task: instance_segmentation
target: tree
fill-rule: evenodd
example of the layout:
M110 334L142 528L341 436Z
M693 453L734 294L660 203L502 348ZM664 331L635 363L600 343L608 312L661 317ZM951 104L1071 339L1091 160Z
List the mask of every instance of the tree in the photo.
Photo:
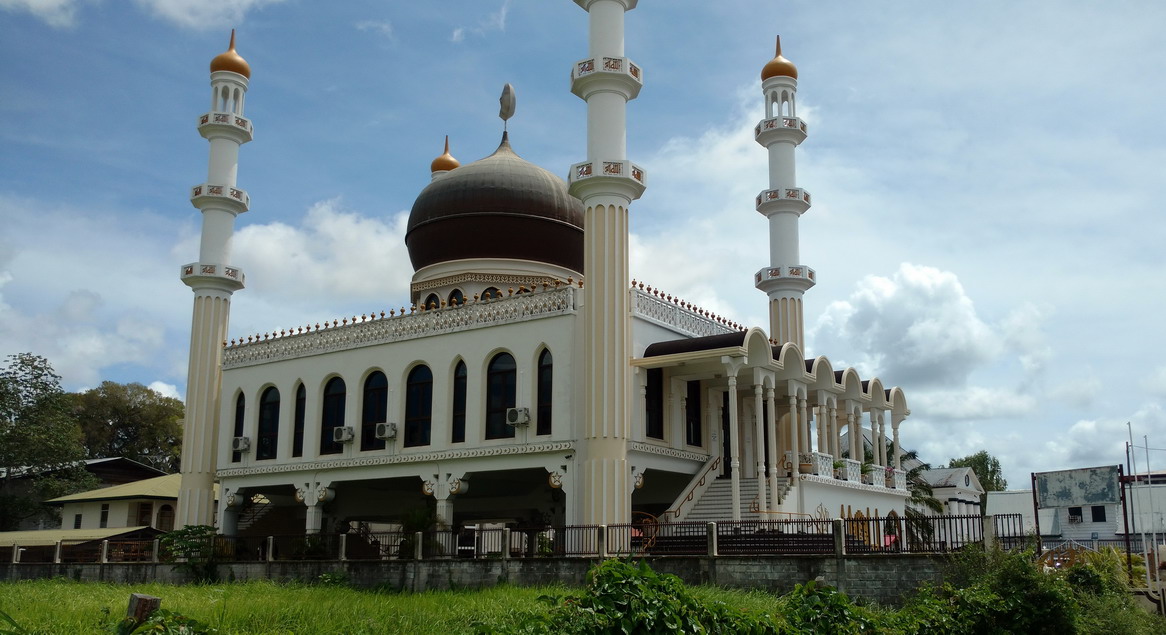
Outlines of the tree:
M974 454L957 459L953 458L949 462L948 467L953 468L964 467L971 468L984 489L984 493L981 497L981 510L986 513L987 505L987 493L995 491L1005 491L1007 487L1007 482L1004 478L999 460L986 451L982 450Z
M79 427L71 415L68 398L60 386L60 379L47 359L28 353L7 356L5 365L0 368L0 531L18 530L22 521L39 517L51 519L57 516L57 509L41 504L46 499L95 487L96 479L83 468L84 451Z
M180 450L182 432L180 422L184 414L182 401L161 394L139 383L121 384L105 380L99 387L72 396L74 416L80 424L89 458L123 457L143 463L167 472L176 472L179 466Z

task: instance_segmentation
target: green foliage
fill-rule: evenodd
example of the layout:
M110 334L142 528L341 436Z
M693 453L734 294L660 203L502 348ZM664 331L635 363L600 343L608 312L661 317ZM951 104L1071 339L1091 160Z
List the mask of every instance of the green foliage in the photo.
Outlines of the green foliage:
M1142 555L1135 553L1130 555L1127 563L1127 556L1124 550L1113 547L1107 547L1097 551L1086 551L1085 556L1086 562L1091 566L1096 569L1103 579L1103 583L1107 588L1115 590L1127 590L1131 587L1140 587L1145 585L1145 559Z
M97 481L79 462L85 457L79 428L71 413L68 399L60 386L60 378L46 359L29 353L8 356L6 364L0 368L0 531L16 530L22 521L39 517L53 519L58 517L56 508L43 505L41 500L96 487Z
M116 635L159 634L170 635L209 635L219 632L203 623L180 614L163 609L156 609L143 624L138 625L130 618L126 618L114 626L112 631Z
M160 539L161 546L167 557L174 560L174 569L188 572L196 582L208 583L217 581L219 556L216 546L216 531L214 527L205 525L190 525L163 535Z
M813 581L795 586L794 590L785 596L785 616L791 633L811 635L819 633L845 634L875 632L876 623L873 614L861 607L854 605L845 594L827 585L820 585Z
M594 567L588 574L589 584L583 594L560 596L554 595L541 598L551 606L549 613L532 615L512 630L479 625L478 633L544 633L580 635L605 635L609 633L621 633L627 635L648 635L660 633L763 634L779 632L771 621L728 606L720 602L704 603L698 600L677 576L656 573L644 561L637 564L622 560L608 560Z
M0 611L0 635L28 635L29 631L20 626L13 618L3 611Z
M333 572L326 572L319 575L316 579L316 584L323 586L348 586L350 582L348 574L343 571L337 571Z
M182 401L165 396L141 384L136 383L122 384L106 381L96 388L69 396L72 401L73 414L81 427L84 437L84 445L90 458L125 457L170 473L178 471L182 436L180 424L184 411Z

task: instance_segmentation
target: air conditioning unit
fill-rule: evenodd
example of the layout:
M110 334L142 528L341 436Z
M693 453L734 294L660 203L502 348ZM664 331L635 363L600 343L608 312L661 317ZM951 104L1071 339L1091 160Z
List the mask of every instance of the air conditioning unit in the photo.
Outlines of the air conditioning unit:
M333 429L333 441L336 443L351 443L355 437L354 431L352 427L342 426Z
M1075 524L1082 523L1082 516L1078 515L1068 515L1068 523Z
M397 436L397 424L392 422L385 423L376 423L375 435L377 439L395 439Z
M506 412L506 424L513 426L524 426L530 424L530 415L529 408L522 407L524 408L508 408Z
M249 437L241 436L232 438L232 452L248 452L250 449L250 441Z

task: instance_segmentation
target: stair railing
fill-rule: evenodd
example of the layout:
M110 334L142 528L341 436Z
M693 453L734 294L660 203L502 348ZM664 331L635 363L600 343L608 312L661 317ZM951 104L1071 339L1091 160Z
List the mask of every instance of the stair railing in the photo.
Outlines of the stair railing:
M671 508L661 514L661 518L668 522L680 522L691 512L695 504L709 487L715 479L715 471L720 467L722 456L713 456L706 462L702 468L693 478Z

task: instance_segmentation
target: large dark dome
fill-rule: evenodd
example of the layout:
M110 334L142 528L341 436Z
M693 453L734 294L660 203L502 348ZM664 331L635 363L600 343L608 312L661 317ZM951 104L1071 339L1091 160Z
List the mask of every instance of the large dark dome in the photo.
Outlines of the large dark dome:
M452 170L430 183L418 196L411 210L405 241L415 270L438 263L469 258L517 259L547 263L583 272L583 208L581 202L569 194L564 181L552 173L524 160L514 153L504 132L501 144L494 154L475 162Z

